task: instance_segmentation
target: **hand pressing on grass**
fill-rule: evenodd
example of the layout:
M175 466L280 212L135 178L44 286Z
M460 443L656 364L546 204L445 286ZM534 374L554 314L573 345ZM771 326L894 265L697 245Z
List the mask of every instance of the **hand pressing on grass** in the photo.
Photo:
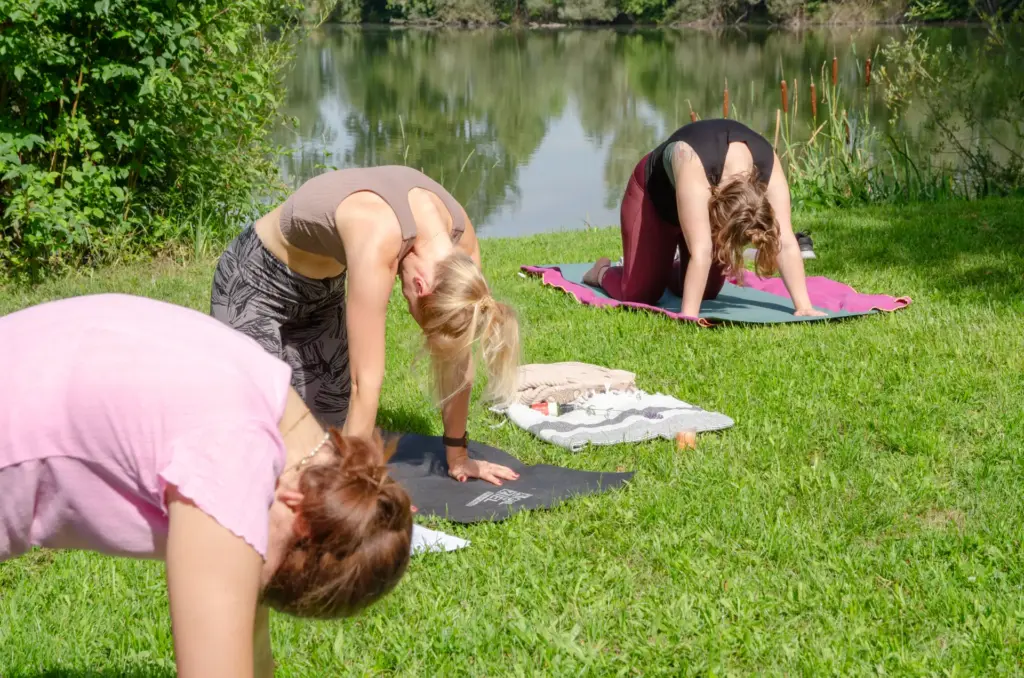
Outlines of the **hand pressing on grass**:
M806 307L804 308L799 308L795 310L794 315L800 317L822 317L828 314L812 307Z
M519 478L519 474L507 467L486 461L470 459L461 447L458 455L448 454L449 475L460 482L465 482L471 478L478 478L500 486L503 480L515 480Z

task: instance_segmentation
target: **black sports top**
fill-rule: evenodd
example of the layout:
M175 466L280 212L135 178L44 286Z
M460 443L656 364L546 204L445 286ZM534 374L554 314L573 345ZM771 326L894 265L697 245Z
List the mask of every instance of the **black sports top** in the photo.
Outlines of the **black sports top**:
M668 222L675 225L679 223L674 184L666 168L666 151L669 146L681 141L686 142L695 152L703 165L708 182L713 186L717 186L721 178L729 142L745 142L751 153L760 182L766 185L770 179L774 163L774 151L767 139L741 123L728 119L708 119L687 124L676 131L649 155L645 169L645 188L660 216Z

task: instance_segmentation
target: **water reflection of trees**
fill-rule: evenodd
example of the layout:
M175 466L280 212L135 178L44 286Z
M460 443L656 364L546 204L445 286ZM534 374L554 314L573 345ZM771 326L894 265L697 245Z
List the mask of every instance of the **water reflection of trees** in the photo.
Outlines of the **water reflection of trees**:
M301 149L285 169L301 178L315 174L317 162L349 167L399 162L420 168L444 184L466 205L473 221L481 222L517 193L519 173L541 143L551 124L571 106L589 140L610 150L604 171L608 207L617 203L624 183L637 160L666 132L688 121L691 107L703 117L721 116L723 84L728 79L733 114L768 136L773 133L781 79L799 79L799 117L810 119L808 92L811 77L820 84L821 65L839 54L840 75L851 111L868 111L873 123L884 124L887 117L880 96L866 97L860 62L893 32L884 30L781 32L758 31L584 30L546 32L339 29L324 31L300 46L286 104L286 114L298 118L297 140L282 140ZM345 145L344 157L323 158L323 149Z
M397 163L418 167L445 185L466 206L473 221L482 221L517 191L517 172L530 158L544 138L550 120L565 107L566 93L559 77L537 77L551 67L553 35L545 39L507 32L358 31L341 30L328 33L320 45L301 47L291 81L303 81L301 90L291 88L286 114L299 118L299 138L324 139L323 117L334 114L329 127L350 139L343 157L325 160L334 166L364 166ZM314 147L297 154L287 169L302 178L315 172L314 163L325 162Z

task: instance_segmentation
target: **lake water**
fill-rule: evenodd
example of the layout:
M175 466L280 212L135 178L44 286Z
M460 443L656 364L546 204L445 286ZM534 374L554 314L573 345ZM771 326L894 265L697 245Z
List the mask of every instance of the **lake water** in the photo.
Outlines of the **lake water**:
M797 115L809 118L809 86L813 75L820 95L823 69L829 81L832 56L839 57L839 79L851 111L884 128L888 117L877 82L864 85L863 61L893 37L899 39L901 29L819 30L796 32L745 30L734 31L571 29L545 31L388 29L327 27L300 44L294 68L289 74L285 114L296 118L296 127L277 131L277 142L294 150L281 167L292 186L328 168L398 163L417 167L444 185L465 207L481 236L505 236L618 224L618 206L625 183L636 162L669 132L689 121L691 107L702 117L721 117L725 81L730 90L730 114L772 139L780 99L780 80L788 79L792 98L795 80ZM976 28L944 28L928 30L929 38L956 45L980 38Z

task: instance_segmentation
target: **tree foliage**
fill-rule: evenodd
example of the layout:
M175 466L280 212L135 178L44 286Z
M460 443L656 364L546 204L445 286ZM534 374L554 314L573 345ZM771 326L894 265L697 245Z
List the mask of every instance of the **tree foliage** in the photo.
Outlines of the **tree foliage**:
M268 190L276 171L267 138L268 123L276 114L281 91L279 73L290 52L286 43L268 39L267 27L287 25L303 8L296 3L279 0L0 0L0 105L0 273L33 278L46 270L159 246L204 211L237 216Z
M1021 5L1021 0L365 0L361 9L356 0L340 0L334 16L336 20L350 22L408 21L480 24L517 21L582 23L665 23L698 22L717 24L730 24L738 22L785 23L801 22L822 23L842 23L889 22L906 19L921 21L944 21L977 19L983 13L991 14L1000 8L1007 11Z

